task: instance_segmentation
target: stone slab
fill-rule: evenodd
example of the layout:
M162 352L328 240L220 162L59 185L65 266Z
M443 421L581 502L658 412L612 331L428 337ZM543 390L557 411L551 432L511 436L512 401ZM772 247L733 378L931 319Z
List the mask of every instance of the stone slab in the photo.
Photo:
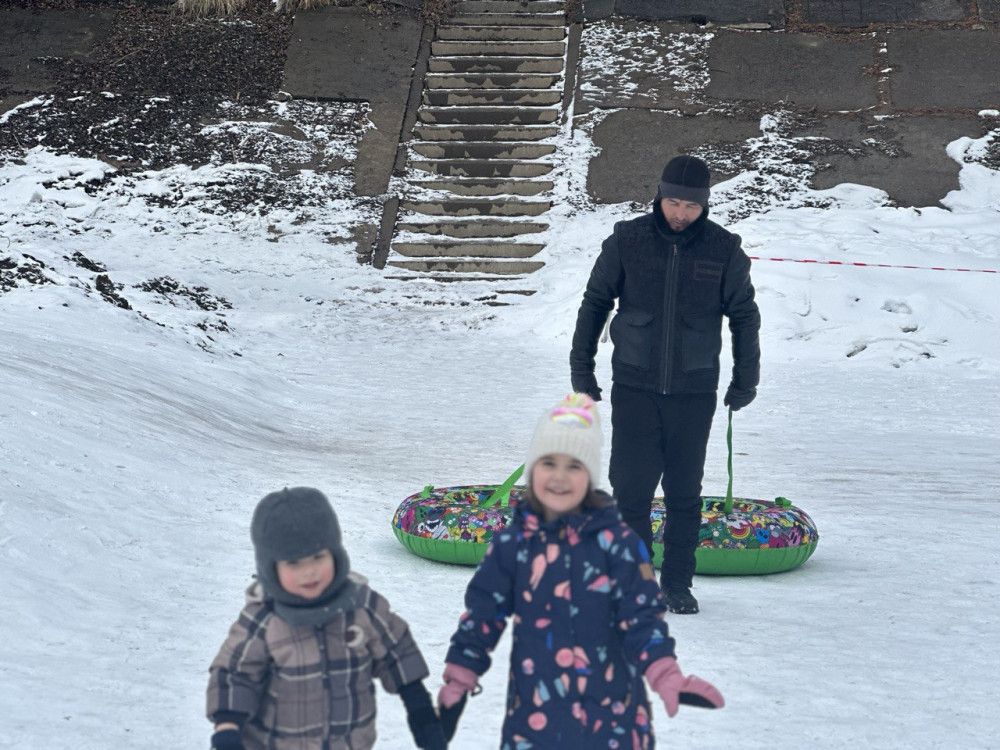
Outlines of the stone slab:
M698 92L697 83L686 71L699 69L703 66L697 49L681 41L696 33L705 36L701 28L696 25L617 18L603 23L599 30L583 35L577 86L578 111L586 112L593 108L684 108ZM630 44L617 44L617 40L630 40Z
M409 97L414 68L417 61L423 24L416 13L396 13L390 18L378 18L357 7L326 7L296 13L286 61L282 89L294 97L370 102L371 108L369 117L375 127L367 131L360 142L355 172L355 190L359 195L376 196L386 193L396 159Z
M622 110L609 115L594 129L593 141L602 151L589 165L587 191L599 203L635 202L644 203L653 201L663 167L673 156L698 150L703 153L713 169L713 182L720 182L738 174L719 168L718 161L711 158L711 151L726 152L742 148L746 140L761 136L758 118L730 117L710 115L686 116L660 111L636 110Z
M859 27L871 24L890 23L959 21L967 18L969 13L967 0L802 0L802 17L805 22L854 27Z
M665 20L725 23L764 23L776 28L783 27L785 17L784 0L713 0L709 2L702 0L616 0L615 9L617 15L647 20Z
M979 0L979 6L980 20L986 22L1000 22L1000 0Z
M362 9L354 7L328 7L316 10L296 12L287 54L282 89L297 98L318 98L338 100L365 100L375 103L398 103L401 108L406 103L421 36L422 22L414 12L400 12L389 18L378 18Z
M876 79L864 71L875 61L876 43L874 39L842 39L816 34L724 31L718 33L709 46L709 66L712 76L706 92L710 97L720 100L748 100L771 104L781 101L791 104L828 110L854 110L877 106Z
M582 20L593 21L604 19L613 16L615 12L615 0L584 0L580 9L571 19L574 23Z
M0 11L0 90L21 93L47 92L55 87L54 69L45 63L54 59L86 59L94 47L107 38L118 11L110 9L90 9L55 11L39 14L24 10L7 9Z
M947 117L903 115L890 118L834 116L827 116L820 124L806 132L794 133L824 139L817 142L811 162L817 168L810 185L817 189L826 189L842 183L867 185L884 190L897 205L915 207L940 206L939 202L949 191L958 189L960 165L947 155L946 148L949 143L963 136L978 138L984 136L988 128L980 118L972 116Z
M1000 108L1000 30L972 30L960 29L938 30L892 30L888 36L889 102L896 109L957 108Z

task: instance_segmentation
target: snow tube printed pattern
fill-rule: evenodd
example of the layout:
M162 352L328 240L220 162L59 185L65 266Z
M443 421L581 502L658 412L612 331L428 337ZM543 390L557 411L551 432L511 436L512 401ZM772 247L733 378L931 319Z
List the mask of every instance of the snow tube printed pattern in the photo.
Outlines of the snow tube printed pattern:
M415 553L429 559L458 564L477 565L484 555L496 532L501 531L511 520L513 514L508 502L519 500L526 488L518 487L509 490L509 495L502 492L503 488L495 484L443 488L425 487L422 491L405 499L396 511L392 523L393 531L402 544Z
M704 497L698 547L696 551L696 573L711 575L746 575L776 573L798 567L812 555L818 543L818 532L811 518L784 498L768 501L733 498L728 514L726 497ZM478 565L495 533L506 527L512 517L511 503L519 502L526 488L506 485L473 485L441 488L430 486L404 500L393 515L392 528L400 542L417 555L437 561L468 565ZM662 560L663 521L666 513L662 498L654 498L651 514L654 536L654 565L659 566Z
M773 502L738 498L730 498L731 507L727 509L727 499L722 497L702 497L703 502L698 547L696 551L696 573L711 575L745 575L774 573L789 570L803 564L815 551L818 541L818 532L811 518L785 498L779 496ZM662 498L655 498L651 511L654 545L654 565L659 566L662 561L663 523L666 513Z

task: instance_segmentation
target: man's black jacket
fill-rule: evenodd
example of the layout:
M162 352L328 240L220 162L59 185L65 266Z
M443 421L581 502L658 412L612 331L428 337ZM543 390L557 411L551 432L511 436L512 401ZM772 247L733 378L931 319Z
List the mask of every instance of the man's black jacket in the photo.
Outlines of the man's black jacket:
M707 219L707 210L681 234L672 232L656 202L648 215L615 224L613 234L606 239L594 266L580 307L570 355L572 373L593 373L599 335L617 298L620 306L610 328L614 349L612 359L614 382L660 395L716 392L719 380L722 318L728 316L733 348L733 384L740 389L752 389L758 384L760 355L759 340L760 316L750 275L750 260L742 250L740 237Z

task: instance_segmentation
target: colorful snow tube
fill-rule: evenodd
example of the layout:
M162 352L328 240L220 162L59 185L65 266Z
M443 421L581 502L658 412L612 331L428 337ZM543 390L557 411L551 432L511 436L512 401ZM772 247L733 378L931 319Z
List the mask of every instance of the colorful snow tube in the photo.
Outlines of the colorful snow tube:
M731 508L727 514L727 498L704 496L699 542L696 552L696 573L710 575L748 575L772 573L789 570L803 564L814 552L818 541L818 533L811 518L784 498L767 501L734 498L729 501ZM502 485L477 485L437 488L430 486L404 500L393 515L392 528L399 541L415 554L432 560L467 565L478 564L497 531L505 528L512 518L510 503L521 500L525 487ZM654 534L654 561L658 566L662 557L662 539L665 510L662 498L654 498L651 514Z
M703 497L698 546L696 550L696 573L706 575L749 575L774 573L790 570L804 563L815 551L818 541L818 532L811 518L785 498L779 497L772 501L717 497ZM663 523L666 513L662 498L655 498L651 510L654 544L654 563L659 567L663 551Z

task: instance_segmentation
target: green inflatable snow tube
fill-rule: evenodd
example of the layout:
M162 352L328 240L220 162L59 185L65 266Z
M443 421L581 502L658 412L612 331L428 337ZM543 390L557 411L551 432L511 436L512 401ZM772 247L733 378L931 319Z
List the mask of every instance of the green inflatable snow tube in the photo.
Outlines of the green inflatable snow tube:
M698 547L696 551L696 573L706 575L758 575L790 570L804 563L815 551L818 541L817 529L811 518L784 498L768 501L734 498L704 497ZM431 560L464 565L477 565L496 533L505 528L512 518L511 504L519 500L526 488L513 485L520 473L516 473L502 485L475 485L438 488L430 486L404 500L393 515L392 528L399 541L415 554ZM662 556L663 522L666 512L661 498L654 498L651 516L654 535L654 563L659 566Z

